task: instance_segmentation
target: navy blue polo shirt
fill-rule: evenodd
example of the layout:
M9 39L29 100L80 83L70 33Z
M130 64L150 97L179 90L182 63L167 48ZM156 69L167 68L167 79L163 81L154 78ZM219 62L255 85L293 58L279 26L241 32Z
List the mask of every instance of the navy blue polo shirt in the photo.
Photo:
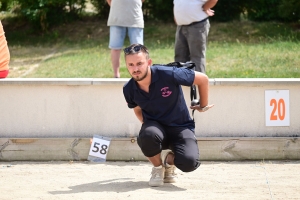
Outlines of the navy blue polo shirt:
M167 126L183 126L193 130L195 126L194 122L191 118L184 97L181 85L186 86L190 86L194 83L195 74L193 70L187 69L182 68L161 66L156 65L151 67L151 83L149 87L149 93L144 91L139 88L135 80L132 78L124 85L123 90L124 96L129 108L133 108L137 106L140 106L142 110L143 120L153 120Z

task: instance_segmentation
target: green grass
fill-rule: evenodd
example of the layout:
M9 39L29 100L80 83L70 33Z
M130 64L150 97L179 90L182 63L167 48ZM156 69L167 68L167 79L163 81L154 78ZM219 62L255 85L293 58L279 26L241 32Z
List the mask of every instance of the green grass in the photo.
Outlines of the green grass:
M113 77L110 59L110 52L108 48L108 28L105 21L91 19L87 19L60 26L53 29L49 32L43 34L34 32L30 27L24 25L20 22L16 23L11 23L11 18L5 27L6 34L11 54L10 73L9 78L22 77L26 78L33 77L51 77L68 78L83 77L102 78ZM207 52L207 75L211 78L300 78L300 34L299 30L295 29L292 24L284 24L272 22L261 23L257 23L246 21L222 23L211 22L211 27L209 35L209 42ZM151 57L154 63L168 63L173 61L174 57L174 44L176 27L173 23L151 22L146 22L144 31L145 35L145 45L149 48ZM123 55L121 58L121 77L129 77L125 65ZM124 46L129 45L128 39Z
M300 68L299 43L291 42L276 42L274 43L252 44L235 44L226 43L220 44L211 43L208 53L207 60L207 73L210 77L235 78L300 78Z

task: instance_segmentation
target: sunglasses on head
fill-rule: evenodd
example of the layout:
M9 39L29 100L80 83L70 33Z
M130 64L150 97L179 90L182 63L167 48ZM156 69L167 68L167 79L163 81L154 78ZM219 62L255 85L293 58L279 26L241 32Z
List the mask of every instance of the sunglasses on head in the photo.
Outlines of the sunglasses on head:
M138 53L143 50L144 51L148 53L148 51L146 47L140 44L139 45L133 46L128 47L124 49L124 52L126 55L131 54Z

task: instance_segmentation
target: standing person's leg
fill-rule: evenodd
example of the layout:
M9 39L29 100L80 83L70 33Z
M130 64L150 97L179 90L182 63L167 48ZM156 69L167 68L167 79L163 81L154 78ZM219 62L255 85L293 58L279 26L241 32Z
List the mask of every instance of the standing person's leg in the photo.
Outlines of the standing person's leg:
M143 153L153 165L154 166L152 170L152 177L150 178L149 185L152 186L160 186L164 184L164 177L165 169L163 165L162 166L162 161L160 157L161 153L162 150L167 148L168 144L167 138L166 138L165 134L164 127L157 122L153 121L145 121L142 126L139 135L137 139L138 144L141 149Z
M206 73L206 55L207 41L210 25L208 18L206 21L192 25L188 27L188 38L187 36L188 43L190 50L190 55L191 61L195 63L196 65L196 69L194 70L204 73Z
M111 49L111 58L114 75L114 78L120 78L120 71L119 73L120 65L120 58L121 50L119 49Z
M121 51L123 47L124 41L126 34L126 27L112 26L110 26L110 30L109 47L111 50L111 60L115 78L119 78L120 76L119 67L120 69L120 57Z
M128 34L130 42L130 44L142 44L143 46L144 42L143 33L143 28L129 27L128 30Z
M190 52L187 40L186 39L187 35L186 26L177 26L175 37L175 53L174 60L177 62L186 62L191 60L190 57Z

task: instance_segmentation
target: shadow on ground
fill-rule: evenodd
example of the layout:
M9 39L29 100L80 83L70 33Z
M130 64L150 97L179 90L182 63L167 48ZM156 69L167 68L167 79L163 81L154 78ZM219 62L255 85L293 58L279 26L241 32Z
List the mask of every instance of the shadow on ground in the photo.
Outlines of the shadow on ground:
M71 190L65 191L66 190L58 191L50 191L49 193L54 195L67 194L77 193L88 192L115 192L119 193L133 191L142 189L149 188L148 182L144 181L137 181L139 182L130 181L133 179L126 178L124 179L113 179L105 181L101 181L84 184L77 185L68 187ZM181 188L171 184L165 184L164 187L151 187L151 189L153 189L163 191L185 191L186 189Z

